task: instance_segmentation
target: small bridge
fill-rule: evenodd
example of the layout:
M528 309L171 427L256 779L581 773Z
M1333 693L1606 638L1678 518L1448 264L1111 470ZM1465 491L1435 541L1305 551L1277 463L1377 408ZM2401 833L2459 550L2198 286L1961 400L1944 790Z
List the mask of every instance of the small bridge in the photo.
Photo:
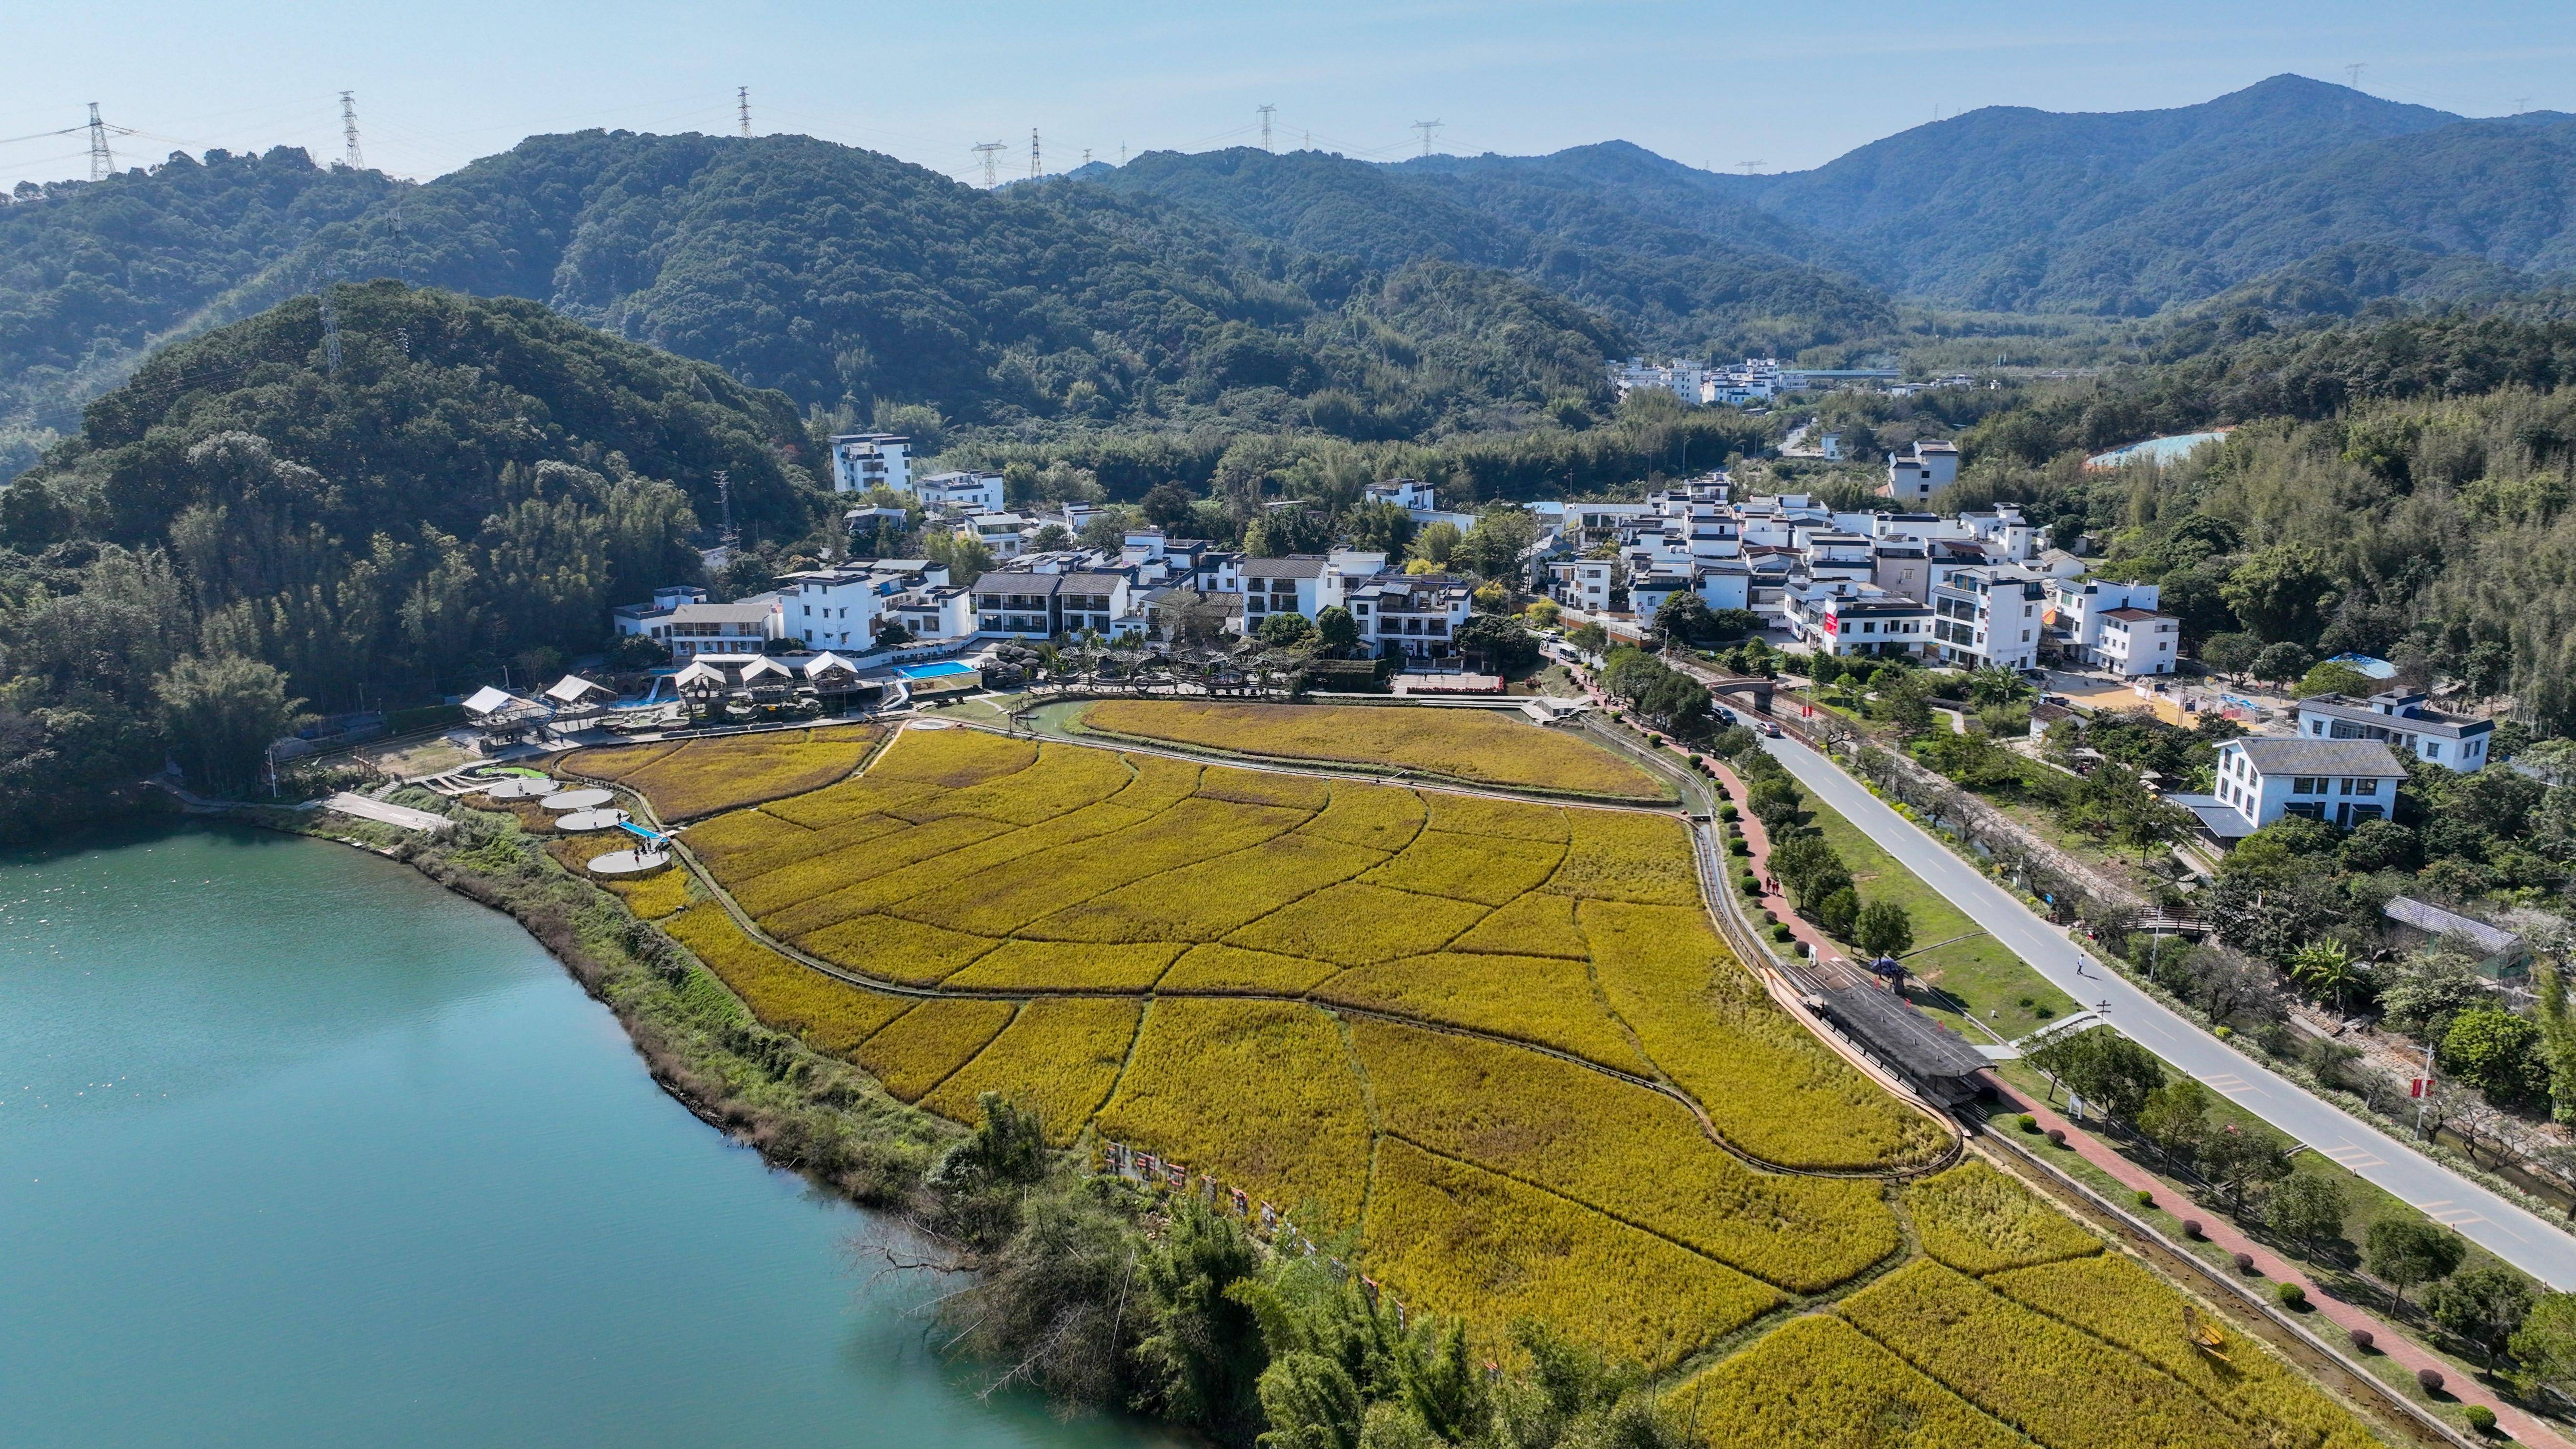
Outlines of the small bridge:
M1767 678L1739 675L1716 669L1690 655L1667 648L1664 656L1669 662L1705 685L1715 697L1733 696L1738 704L1749 703L1755 712L1765 715L1771 714L1775 682Z

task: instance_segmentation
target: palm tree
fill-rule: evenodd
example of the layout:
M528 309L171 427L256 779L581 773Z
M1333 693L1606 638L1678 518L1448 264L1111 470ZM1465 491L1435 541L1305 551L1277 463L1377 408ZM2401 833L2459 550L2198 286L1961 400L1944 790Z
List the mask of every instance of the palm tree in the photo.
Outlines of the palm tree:
M1971 671L1965 680L1971 701L1981 707L2008 705L2035 692L2031 684L2016 671L2000 666L1992 666Z
M2338 1015L2342 1015L2346 990L2358 980L2359 972L2347 949L2339 941L2327 940L2310 943L2292 954L2288 962L2289 971L2294 980L2320 993L2331 992L2336 1003Z

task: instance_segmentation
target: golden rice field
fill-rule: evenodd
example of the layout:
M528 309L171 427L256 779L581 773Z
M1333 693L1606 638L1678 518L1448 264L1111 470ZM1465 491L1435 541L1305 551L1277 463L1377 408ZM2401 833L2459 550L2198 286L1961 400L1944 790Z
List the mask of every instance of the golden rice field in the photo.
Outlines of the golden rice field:
M2181 1296L2009 1176L1972 1157L1928 1176L1950 1138L1806 1033L1727 950L1701 905L1684 828L1668 814L1472 797L1357 780L1256 772L957 728L911 728L853 773L700 820L680 836L760 934L676 873L626 888L762 1018L863 1066L900 1099L970 1124L986 1091L1032 1104L1057 1144L1119 1140L1293 1213L1312 1234L1350 1233L1364 1270L1417 1310L1461 1315L1491 1345L1517 1316L1538 1315L1605 1349L1678 1371L1670 1394L1713 1445L2038 1445L2059 1449L2275 1443L2354 1449L2373 1441L2348 1410L2253 1343L2232 1339L2224 1375L2185 1340ZM738 746L721 788L787 777ZM869 989L797 961L760 939L910 992ZM626 766L644 792L687 787L641 755Z
M883 729L867 723L808 730L698 739L671 745L657 743L582 749L565 756L555 767L568 774L615 781L644 793L667 824L817 789L852 773L884 737Z
M1263 705L1169 700L1111 700L1091 703L1081 715L1082 728L1099 733L1277 759L1397 767L1474 784L1644 801L1669 800L1671 791L1647 771L1596 745L1498 712L1394 706Z

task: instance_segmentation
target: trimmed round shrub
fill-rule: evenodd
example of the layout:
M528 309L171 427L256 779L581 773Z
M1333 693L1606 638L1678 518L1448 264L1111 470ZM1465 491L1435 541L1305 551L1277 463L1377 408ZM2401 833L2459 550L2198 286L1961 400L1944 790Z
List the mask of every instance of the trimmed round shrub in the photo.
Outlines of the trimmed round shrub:
M1739 878L1738 885L1741 892L1749 896L1758 896L1760 892L1760 885L1757 877L1748 873Z
M2235 1268L2241 1274L2251 1274L2255 1272L2255 1261L2249 1253L2238 1251L2232 1255Z
M1766 925L1775 925L1780 924L1776 912L1766 908L1763 912L1763 920Z
M1770 934L1775 942L1785 943L1791 941L1794 936L1794 931L1786 922L1773 923Z
M1722 802L1718 807L1719 818L1724 821L1733 822L1739 818L1739 812L1736 806L1730 802Z
M2369 1328L2356 1327L2348 1330L2348 1337L2353 1348L2364 1353L2374 1350L2375 1336Z
M1702 762L1702 756L1696 752L1690 752L1687 756L1687 760L1688 764L1694 767L1699 766Z
M2426 1367L2417 1370L2415 1376L2420 1387L2429 1394L2438 1394L2443 1391L2446 1380L2444 1375L2437 1369Z
M2155 1200L2153 1192L2147 1189L2137 1189L2134 1194L2135 1200L2140 1207L2155 1207Z
M1796 943L1793 948L1796 955L1802 958L1814 955L1814 948L1808 943L1802 941Z
M2306 1291L2303 1285L2293 1282L2283 1282L2276 1285L2275 1294L2282 1307L2296 1311L2305 1309L2307 1305Z
M2037 1120L2032 1114L2025 1113L2018 1115L2017 1122L2020 1129L2026 1133L2036 1133L2039 1129Z
M2483 1405L2469 1405L2464 1412L2464 1420L2473 1431L2482 1435L2492 1435L2497 1429L2497 1417L2492 1410Z
M2046 1134L2049 1141L2052 1145L2062 1148L2066 1146L2067 1140L2065 1132L2061 1129L2051 1127Z
M2198 1219L2185 1219L2181 1225L2183 1233L2189 1238L2199 1241L2203 1236L2203 1226Z
M1728 842L1728 850L1731 855L1750 857L1750 847L1748 842L1740 836L1732 836Z

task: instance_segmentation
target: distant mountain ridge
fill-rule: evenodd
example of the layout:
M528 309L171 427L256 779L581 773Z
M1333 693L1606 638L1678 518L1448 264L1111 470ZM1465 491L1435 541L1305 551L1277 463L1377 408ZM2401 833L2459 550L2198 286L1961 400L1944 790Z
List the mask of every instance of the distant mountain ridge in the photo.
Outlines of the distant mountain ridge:
M1903 309L2173 317L2186 329L2213 307L2350 315L2380 298L2483 302L2576 279L2576 118L2555 113L2476 121L2292 75L2189 107L2082 115L1995 106L1904 131L1802 173L1714 174L1615 140L1532 157L1425 157L1375 164L1312 151L1160 153L985 193L888 156L807 138L589 133L536 137L423 185L311 162L301 151L171 162L92 183L27 188L0 212L0 466L33 459L28 422L65 428L152 345L257 312L331 280L385 276L482 295L520 296L825 408L927 402L974 423L1330 426L1373 437L1526 423L1605 401L1600 360L1632 349L1697 355L1894 346Z
M1305 153L1156 153L1100 178L1105 185L1150 192L1265 234L1387 262L1444 248L1527 273L1662 340L1687 338L1693 313L1646 288L1621 293L1616 270L1596 282L1586 270L1597 255L1722 260L1757 306L1791 278L1839 300L1831 279L1870 284L1897 298L1951 308L2142 315L2212 296L2359 244L2420 257L2360 276L2453 279L2483 261L2487 282L2546 277L2571 267L2569 191L2576 178L2576 119L2552 113L2479 121L2286 74L2197 105L2150 111L2063 114L2013 107L1986 107L1872 142L1811 171L1750 177L1701 171L1620 141L1532 157L1434 157L1370 164Z

